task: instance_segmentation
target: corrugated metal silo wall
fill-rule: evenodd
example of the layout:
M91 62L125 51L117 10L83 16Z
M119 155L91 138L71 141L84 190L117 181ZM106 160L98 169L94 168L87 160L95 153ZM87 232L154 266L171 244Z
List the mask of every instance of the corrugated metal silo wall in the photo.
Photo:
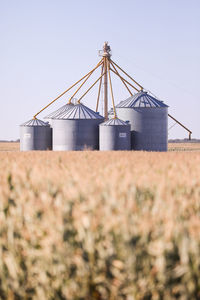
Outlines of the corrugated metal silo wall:
M157 151L167 151L168 147L168 107L157 108L147 108L117 108L117 114L119 118L125 121L130 121L131 127L131 148L134 150Z
M52 130L50 127L46 126L20 126L20 150L23 151L42 150L51 150L52 148Z
M101 125L103 126L99 126L100 136L100 144L99 146L102 151L122 150L130 150L130 125L125 126L121 125L113 126L107 126Z
M58 119L54 119L52 124L53 128L53 151L80 150L88 149L95 150L99 150L99 127L98 129L99 124L105 120L97 119L70 119L66 120Z

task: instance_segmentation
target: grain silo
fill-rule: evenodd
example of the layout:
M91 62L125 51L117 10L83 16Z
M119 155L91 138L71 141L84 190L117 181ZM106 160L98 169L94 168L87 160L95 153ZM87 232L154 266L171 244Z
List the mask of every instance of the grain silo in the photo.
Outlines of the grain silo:
M25 149L29 150L50 148L50 139L51 135L47 134L48 138L39 138L47 132L50 132L49 125L37 119L37 116L55 102L75 87L77 87L70 96L67 104L45 117L49 122L53 130L53 150L82 150L86 148L95 149L99 149L99 132L100 130L101 150L124 150L129 148L128 128L131 126L131 149L135 150L158 151L167 151L168 139L168 116L174 121L188 131L190 140L192 132L190 130L168 113L168 106L144 91L144 87L132 77L115 62L111 58L112 52L110 47L106 41L103 46L103 50L99 50L100 61L87 73L81 78L69 87L34 115L32 120L24 124L21 129L22 133L21 138L21 150ZM111 74L117 76L130 95L130 98L120 102L116 108L114 97ZM99 84L96 102L96 113L81 103L82 100L86 95L97 83ZM82 93L85 84L97 70L100 73L98 78L92 82L88 89ZM102 114L104 118L97 113L99 111L100 101L102 102ZM108 111L109 100L112 100L112 109ZM77 94L79 98L76 103L72 103L74 98ZM32 130L33 133L26 134L26 130ZM107 121L98 129L98 127L103 121ZM124 124L123 122L129 121L130 125ZM110 98L108 92L108 87L110 87ZM33 129L35 123L37 128Z
M99 126L99 149L102 150L106 151L117 150L130 150L130 124L121 120L117 118L113 118L106 121Z
M51 150L52 148L52 130L48 122L43 122L42 120L36 119L32 119L20 125L20 150L22 151L43 150Z
M117 114L120 119L125 120L129 120L131 125L131 148L135 150L156 151L167 151L168 145L168 106L163 103L163 101L160 101L148 94L147 92L142 91L138 93L119 103L116 107Z
M83 150L85 149L98 150L99 146L99 130L98 125L104 121L103 117L86 106L80 103L73 106L72 108L53 119L52 128L53 126L53 150L57 151L72 150Z

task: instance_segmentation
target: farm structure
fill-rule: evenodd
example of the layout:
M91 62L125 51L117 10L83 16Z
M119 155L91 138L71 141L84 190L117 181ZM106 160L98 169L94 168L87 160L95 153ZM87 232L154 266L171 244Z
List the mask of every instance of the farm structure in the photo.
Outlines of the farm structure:
M149 92L111 59L111 49L107 42L105 42L102 50L98 51L101 59L95 67L79 80L43 108L28 121L20 125L20 151L41 150L69 151L89 149L94 150L133 150L156 151L168 151L168 117L172 118L175 122L189 132L189 139L191 139L192 132L168 113L168 106L162 101L158 99ZM80 84L66 104L45 117L46 122L37 118L38 115L78 84ZM112 85L111 72L117 76L131 96L115 105L113 90ZM84 97L97 83L99 84L96 105L96 111L92 110L81 102ZM100 76L86 91L78 100L74 98L97 68L101 70ZM103 85L103 117L99 112L99 104ZM112 103L112 108L108 110L108 90L109 86Z

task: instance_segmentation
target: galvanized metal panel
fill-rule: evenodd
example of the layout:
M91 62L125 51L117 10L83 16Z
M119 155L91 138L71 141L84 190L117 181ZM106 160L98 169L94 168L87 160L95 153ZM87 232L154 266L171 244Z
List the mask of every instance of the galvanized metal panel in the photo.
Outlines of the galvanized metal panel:
M45 115L44 119L49 119L47 120L54 118L55 118L62 113L66 112L74 106L74 104L70 103L70 104L68 103L66 104L55 111L54 111L46 116Z
M104 118L100 115L81 103L76 105L66 112L60 114L55 118L53 118L53 124L52 122L53 132L53 150L57 151L74 150L81 150L88 149L95 150L99 149L99 131L98 127L100 123L104 121Z
M43 150L51 150L52 148L52 130L49 125L49 124L38 119L34 119L26 122L20 126L20 150L22 151Z
M123 122L125 121L118 119L120 118L113 118L111 119L110 119L102 123L101 122L101 126L118 126L123 125L121 126L126 126L128 125L127 122Z
M52 124L53 130L53 151L69 151L89 149L94 150L99 150L99 130L98 125L104 120L100 119L89 119L91 120L83 119L70 119L66 120L58 119L54 119Z
M48 128L49 124L48 122L45 122L39 119L33 119L29 120L19 126L31 126L29 127L38 126L47 126Z
M168 145L168 106L164 102L157 99L153 97L146 92L142 91L138 93L119 103L116 108L117 113L118 117L125 121L129 119L131 126L131 148L135 150L156 151L167 151Z
M99 119L103 120L104 119L103 116L100 115L81 103L73 106L72 108L65 112L60 114L55 118L58 119L90 119Z
M49 127L39 127L35 126L31 127L25 126L26 127L21 126L20 129L20 150L23 151L42 150L51 150L52 148L52 129Z
M147 93L147 92L142 91L138 93L137 93L134 95L125 100L120 102L117 106L118 107L136 107L140 108L144 107L149 108L153 107L156 108L163 107L168 107L164 102L155 98Z
M136 108L117 107L116 109L118 117L124 121L129 120L131 127L131 148L135 150L156 151L167 151L168 145L168 107L146 108L140 108L134 107Z
M130 150L130 125L123 121L117 118L118 119L112 119L100 124L99 128L100 136L100 150L103 151L124 150Z

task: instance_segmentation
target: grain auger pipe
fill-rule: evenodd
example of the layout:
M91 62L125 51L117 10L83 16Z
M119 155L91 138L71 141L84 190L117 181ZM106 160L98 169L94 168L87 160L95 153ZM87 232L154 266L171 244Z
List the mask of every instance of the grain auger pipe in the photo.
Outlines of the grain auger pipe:
M101 91L102 82L104 69L104 64L102 64L101 74L102 76L100 80L99 86L97 99L96 108L96 113L98 110L99 102Z
M141 91L143 91L144 88L136 81L127 73L119 66L113 61L111 60L110 59L111 63L112 63L120 70L136 84L137 84Z
M79 80L71 86L57 97L47 105L43 108L37 113L33 116L33 119L37 119L35 118L43 111L57 100L60 98L66 93L70 90L75 86L89 75L95 71L93 70L96 70L100 65L102 63L103 59L101 59L101 60L94 69L93 69L85 75Z
M189 140L191 140L192 131L190 130L186 127L180 122L172 116L169 114L167 115L172 119L187 131L189 132Z
M83 95L79 98L78 103L79 105L80 103L80 102L85 95L93 88L96 84L105 74L105 72L93 83Z
M114 119L118 118L117 117L115 106L114 99L113 91L112 86L110 71L110 62L108 58L107 61L107 66L108 72L109 82L111 95L113 108L114 114Z
M85 83L90 77L96 69L102 65L103 63L103 58L97 65L86 78L83 82L79 87L70 98L68 103L70 104L73 98Z
M133 88L138 92L141 91L139 89L134 86L124 78L117 72L111 68L110 69L111 71L118 76L122 78L124 82L131 86Z
M133 95L129 88L122 77L117 70L112 62L110 60L110 63L114 69L116 73L116 74L121 80L124 85L132 97ZM111 71L111 68L110 69Z

